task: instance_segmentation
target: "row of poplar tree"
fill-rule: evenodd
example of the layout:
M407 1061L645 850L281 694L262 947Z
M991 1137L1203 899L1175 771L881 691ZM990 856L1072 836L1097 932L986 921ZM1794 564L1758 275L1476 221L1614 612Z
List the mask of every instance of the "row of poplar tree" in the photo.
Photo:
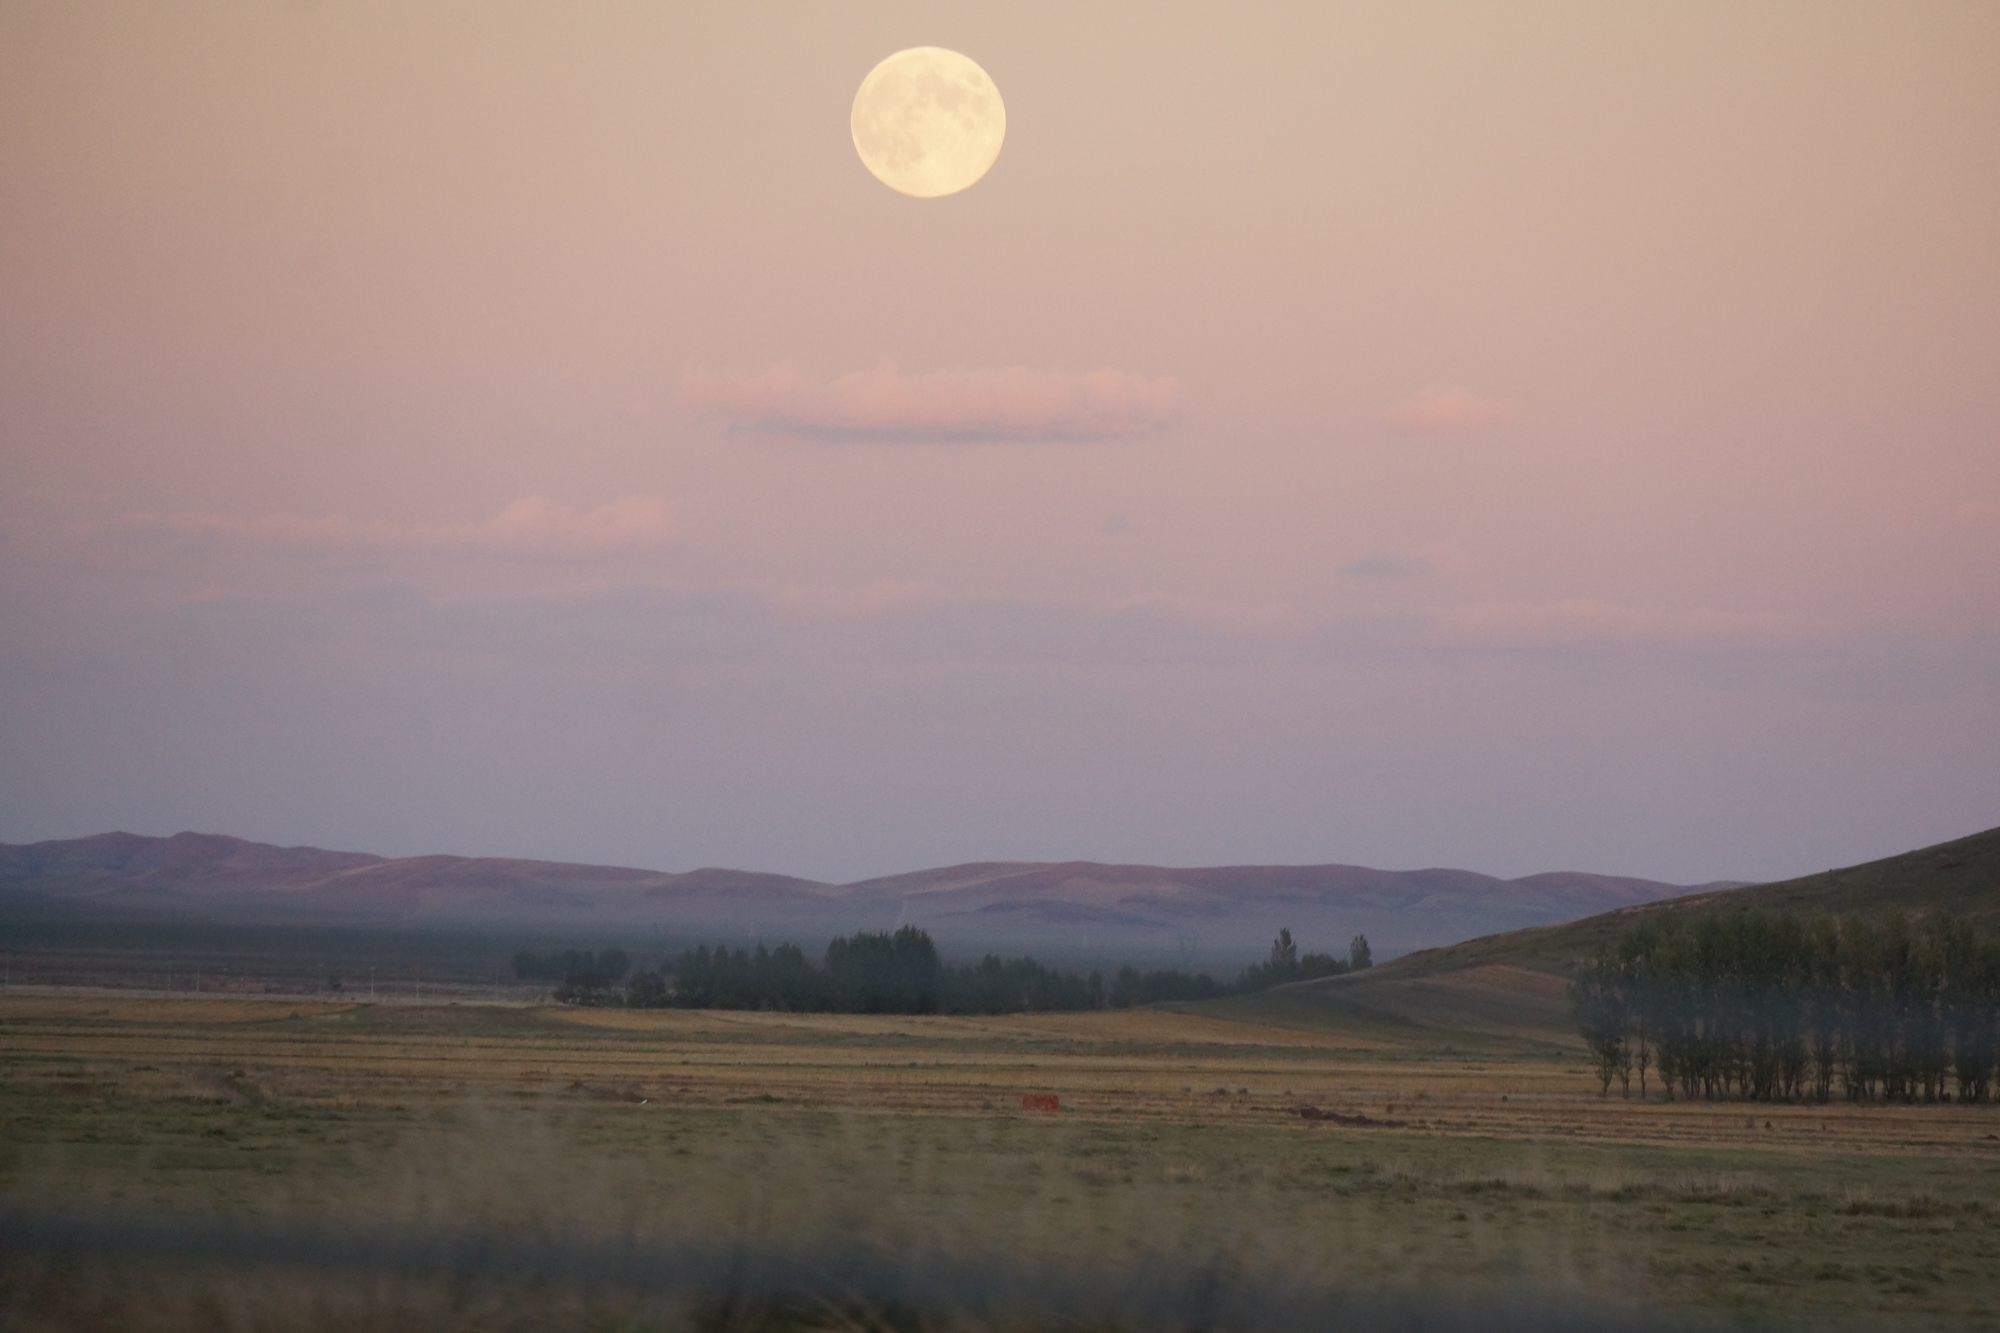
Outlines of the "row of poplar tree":
M862 933L832 940L817 967L796 944L741 949L697 947L655 969L634 970L624 950L516 955L515 970L520 978L556 981L555 999L571 1003L649 1008L754 1009L807 1012L996 1014L1122 1008L1159 1001L1215 998L1343 972L1371 964L1366 936L1355 937L1347 960L1298 951L1288 930L1281 930L1266 961L1246 969L1233 984L1218 982L1207 974L1121 968L1108 983L1100 972L1081 974L1049 968L1028 957L1005 960L989 953L979 963L953 966L944 963L926 930L905 926L892 933Z
M1576 974L1569 991L1572 1013L1594 1057L1604 1093L1615 1080L1628 1097L1635 1072L1642 1098L1652 1069L1667 1097L1814 1100L1988 1101L1994 1097L2000 1057L2000 934L1941 914L1916 921L1898 909L1873 917L1808 916L1772 911L1744 911L1695 917L1653 916L1633 927Z

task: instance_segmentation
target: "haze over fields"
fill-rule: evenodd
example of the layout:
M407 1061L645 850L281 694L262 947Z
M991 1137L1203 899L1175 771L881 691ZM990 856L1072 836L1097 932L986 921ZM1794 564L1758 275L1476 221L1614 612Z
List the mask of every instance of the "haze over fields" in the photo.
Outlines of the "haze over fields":
M1262 956L1278 926L1290 927L1306 948L1344 954L1353 934L1366 933L1380 956L1661 899L1703 888L1578 873L1543 874L1510 881L1464 871L1385 872L1353 866L1173 868L1082 863L960 865L841 885L719 868L676 874L631 868L445 856L387 859L366 854L261 845L223 836L185 833L163 839L114 834L24 846L0 845L0 907L15 913L58 913L69 919L518 929L621 936L641 931L739 945L747 939L817 945L832 935L911 924L928 928L946 950L967 955L994 948L1101 962L1171 961L1232 969Z
M262 842L637 866L753 866L821 884L957 864L1470 866L1508 880L1567 865L1670 883L1783 878L1932 843L1993 822L2000 768L2000 5L1668 0L1373 4L748 4L14 0L0 7L0 839L11 842L219 828ZM856 157L848 113L860 80L888 54L920 44L960 50L990 74L1006 107L1005 145L984 180L945 199L896 194Z

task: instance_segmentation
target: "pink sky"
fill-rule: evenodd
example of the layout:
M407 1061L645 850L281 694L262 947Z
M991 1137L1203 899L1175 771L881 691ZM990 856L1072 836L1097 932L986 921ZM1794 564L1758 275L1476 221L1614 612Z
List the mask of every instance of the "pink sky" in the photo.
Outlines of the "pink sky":
M2000 10L1988 4L1005 5L10 4L0 7L0 841L191 828L395 854L446 851L689 867L714 863L839 879L985 857L1458 866L1508 875L1563 867L1682 880L1775 877L1889 853L2000 823ZM1007 100L1008 141L987 179L951 198L913 200L875 182L848 143L847 105L877 60L909 45L950 46L980 62Z

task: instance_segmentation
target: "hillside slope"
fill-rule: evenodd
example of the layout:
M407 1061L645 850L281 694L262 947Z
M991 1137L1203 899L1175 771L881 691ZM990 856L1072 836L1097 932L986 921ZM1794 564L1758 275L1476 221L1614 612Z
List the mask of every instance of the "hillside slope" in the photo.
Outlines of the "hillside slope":
M1692 893L1659 902L1626 907L1564 923L1495 935L1407 955L1381 971L1382 978L1433 974L1484 965L1505 965L1565 973L1649 913L1693 914L1720 909L1777 909L1818 912L1872 912L1896 905L1916 914L1942 910L1991 927L2000 926L2000 827L1952 841L1847 868L1835 869L1785 881Z
M1411 953L1365 972L1289 986L1260 997L1221 1003L1290 1022L1332 1027L1364 1036L1390 1034L1403 1045L1500 1040L1578 1048L1565 999L1567 976L1574 967L1648 915L1691 914L1717 910L1776 909L1822 912L1874 912L1896 905L1916 915L1945 911L1991 927L2000 927L2000 827L1953 841L1859 865L1778 882L1688 894L1661 901L1627 906L1568 922L1501 933Z

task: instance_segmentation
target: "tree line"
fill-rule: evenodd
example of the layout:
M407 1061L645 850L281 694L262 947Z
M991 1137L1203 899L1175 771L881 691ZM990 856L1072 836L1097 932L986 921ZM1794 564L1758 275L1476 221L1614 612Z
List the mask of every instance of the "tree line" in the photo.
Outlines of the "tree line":
M1603 1094L1615 1080L1628 1097L1635 1072L1643 1098L1653 1069L1666 1096L1761 1100L1986 1101L1993 1099L2000 1055L2000 934L1942 914L1918 921L1893 908L1874 918L1818 916L1763 910L1708 914L1690 920L1655 915L1630 928L1580 970L1568 990L1572 1014L1593 1055Z
M1046 967L1029 956L1005 960L989 953L976 964L945 964L926 930L907 926L893 932L861 933L832 940L817 966L798 945L693 948L653 969L633 969L624 950L515 955L517 977L557 982L553 998L568 1003L646 1008L755 1009L807 1012L987 1014L1080 1011L1241 994L1372 965L1366 936L1355 936L1346 961L1315 952L1300 955L1288 929L1281 929L1267 961L1245 969L1233 984L1220 983L1206 973L1121 968L1108 985L1099 971L1083 974Z
M629 955L622 949L612 948L600 952L569 950L540 955L525 950L515 953L514 969L518 979L556 982L554 996L562 1002L592 1003L623 981L632 967Z

